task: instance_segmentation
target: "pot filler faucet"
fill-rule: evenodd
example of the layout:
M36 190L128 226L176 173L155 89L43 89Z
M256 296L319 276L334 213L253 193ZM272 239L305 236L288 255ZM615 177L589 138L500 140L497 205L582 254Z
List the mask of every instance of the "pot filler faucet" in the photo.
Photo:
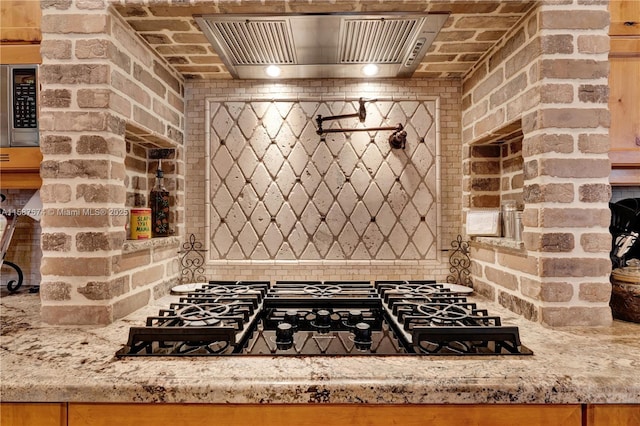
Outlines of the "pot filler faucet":
M322 115L317 115L316 119L317 127L316 134L321 135L328 133L337 133L341 132L346 133L364 131L378 131L393 130L393 133L390 135L388 140L392 148L397 149L405 149L407 132L404 129L403 125L399 123L395 126L359 128L343 128L323 129L322 123L326 121L345 119L357 117L362 124L366 118L366 111L365 102L375 102L377 99L366 100L362 98L359 98L359 107L357 112L351 114L347 114L323 117Z

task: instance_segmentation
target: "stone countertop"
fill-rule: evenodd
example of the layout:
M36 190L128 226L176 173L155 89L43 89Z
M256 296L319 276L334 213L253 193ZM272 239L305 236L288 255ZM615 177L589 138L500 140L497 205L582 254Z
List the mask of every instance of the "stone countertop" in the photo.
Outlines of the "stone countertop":
M168 296L107 327L64 327L43 325L39 319L39 295L27 293L0 297L1 330L0 345L1 401L112 402L246 403L362 403L387 404L475 403L640 403L640 325L618 321L608 328L575 328L549 329L522 319L498 306L483 300L478 302L492 313L502 316L503 324L519 326L522 343L534 351L534 356L437 357L433 356L294 357L244 356L229 357L157 358L136 358L116 359L114 355L126 342L130 325L144 325L144 318L157 313L159 306L169 305Z

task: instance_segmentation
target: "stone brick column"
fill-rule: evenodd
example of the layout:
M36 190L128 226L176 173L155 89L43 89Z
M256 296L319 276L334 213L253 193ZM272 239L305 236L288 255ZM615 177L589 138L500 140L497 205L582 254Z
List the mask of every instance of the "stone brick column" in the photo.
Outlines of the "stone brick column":
M124 292L122 280L111 281L116 257L125 239L126 215L108 214L124 210L125 192L124 142L125 122L110 112L108 88L111 68L109 60L98 52L106 45L110 18L106 11L87 14L48 14L57 5L51 4L43 12L43 63L40 69L40 80L42 85L40 123L43 158L41 173L43 180L41 193L44 209L42 220L42 317L45 322L57 324L71 323L102 324L113 321L113 311L110 299ZM88 39L72 40L68 34L79 34Z
M538 61L540 108L523 119L525 138L523 145L525 183L524 194L525 208L523 220L526 228L524 235L525 246L530 255L538 258L539 280L525 280L522 285L523 293L539 298L540 321L550 325L608 325L612 319L608 304L610 293L609 275L611 270L609 256L611 237L608 229L610 218L608 203L611 194L608 179L610 168L608 156L608 39L607 32L609 17L606 3L560 2L547 1L539 9L539 34L541 45L541 55Z
M182 84L117 17L111 14L105 1L43 1L42 33L41 98L40 124L43 158L41 169L43 184L41 190L44 212L42 219L41 313L43 321L53 324L107 324L146 304L153 298L159 284L176 284L178 272L173 265L179 243L176 237L137 245L126 243L125 225L128 220L126 205L126 140L153 141L147 147L168 146L181 151L183 121Z
M531 320L554 326L577 325L606 325L611 322L609 273L611 268L609 257L611 238L608 229L610 218L608 203L610 196L608 147L608 21L607 2L561 1L539 1L525 18L464 80L462 132L465 144L464 151L463 201L465 209L498 208L504 199L514 199L523 207L524 243L520 244L502 239L479 239L472 243L472 277L476 291ZM524 164L522 174L505 166L510 157L512 162ZM521 161L518 155L521 137Z

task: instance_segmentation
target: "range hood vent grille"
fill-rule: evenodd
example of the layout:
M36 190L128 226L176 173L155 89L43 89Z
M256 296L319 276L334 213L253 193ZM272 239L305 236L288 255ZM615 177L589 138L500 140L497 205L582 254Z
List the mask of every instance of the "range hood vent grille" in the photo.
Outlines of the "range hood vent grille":
M408 43L417 28L421 26L424 19L345 19L343 22L340 41L340 63L358 63L362 64L371 63L401 63Z
M195 16L196 21L234 78L268 78L265 73L268 64L278 65L281 71L280 78L361 78L363 64L377 64L379 69L378 77L410 77L417 68L432 42L448 18L448 14L430 13L388 13L374 14L326 14L242 15L226 14Z
M287 21L283 20L270 20L252 21L246 20L244 21L233 21L227 22L221 21L213 22L213 29L228 47L228 52L236 65L244 65L291 64L296 63L291 31Z

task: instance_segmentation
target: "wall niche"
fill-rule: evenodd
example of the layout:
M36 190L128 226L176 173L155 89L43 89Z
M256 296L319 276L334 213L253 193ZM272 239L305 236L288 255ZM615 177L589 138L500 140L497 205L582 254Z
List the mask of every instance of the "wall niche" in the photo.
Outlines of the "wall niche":
M523 135L521 127L513 124L471 145L469 162L470 172L470 208L476 209L500 208L502 202L511 200L515 201L518 210L523 210L524 206L523 194L524 180L522 148Z
M150 192L156 183L156 173L159 167L163 172L163 183L169 194L170 213L169 222L169 235L181 236L181 216L183 212L184 176L182 160L183 147L165 138L146 132L132 123L127 123L125 140L126 144L125 166L126 174L124 182L126 189L125 209L150 208ZM131 237L130 232L127 228L127 238Z

